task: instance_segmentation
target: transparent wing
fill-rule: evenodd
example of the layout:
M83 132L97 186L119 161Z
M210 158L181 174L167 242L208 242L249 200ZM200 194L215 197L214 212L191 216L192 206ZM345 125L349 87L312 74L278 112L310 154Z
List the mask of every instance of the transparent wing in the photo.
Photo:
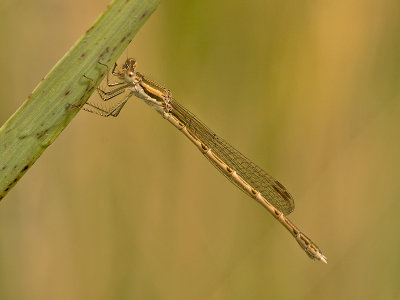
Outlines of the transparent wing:
M186 125L187 129L193 133L222 160L255 189L261 193L263 197L267 199L272 204L286 215L290 214L295 207L293 198L283 185L233 147L227 142L218 136L206 126L193 114L173 99L171 99L170 104L172 108L171 113L181 120ZM208 160L233 183L242 190L244 189L231 177L226 175L215 162L210 159Z

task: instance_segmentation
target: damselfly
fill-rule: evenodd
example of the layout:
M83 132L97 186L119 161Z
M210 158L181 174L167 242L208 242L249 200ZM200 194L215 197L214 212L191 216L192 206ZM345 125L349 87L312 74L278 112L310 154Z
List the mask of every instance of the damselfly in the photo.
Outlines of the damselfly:
M106 101L126 92L126 96L110 109L105 109L97 105L87 102L85 110L104 116L117 116L130 97L134 95L152 107L186 136L190 141L194 143L204 156L222 173L234 184L266 208L293 236L310 258L320 260L327 263L327 259L322 253L320 249L285 216L291 213L294 209L294 201L292 197L283 185L268 174L261 168L247 158L223 139L219 137L199 120L199 119L180 104L173 98L169 90L154 82L149 80L136 70L136 61L129 57L118 72L116 63L110 73L119 80L111 83L109 79L109 74L107 65L99 63L107 67L107 85L112 88L108 92L98 87L97 90L102 100Z

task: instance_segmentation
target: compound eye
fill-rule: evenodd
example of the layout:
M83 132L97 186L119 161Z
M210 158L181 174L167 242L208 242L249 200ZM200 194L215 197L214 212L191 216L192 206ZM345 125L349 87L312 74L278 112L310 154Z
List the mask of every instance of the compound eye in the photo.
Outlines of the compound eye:
M134 75L134 73L133 72L129 72L128 75L129 77L133 77Z

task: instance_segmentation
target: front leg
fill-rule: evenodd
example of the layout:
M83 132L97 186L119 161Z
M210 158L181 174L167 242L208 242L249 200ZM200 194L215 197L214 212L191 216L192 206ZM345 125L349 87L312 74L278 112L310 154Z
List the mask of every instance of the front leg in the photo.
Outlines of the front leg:
M123 93L129 86L128 84L123 85L125 86L121 86L117 88L113 89L109 91L105 91L99 87L96 87L97 91L99 95L103 101L107 101ZM92 86L88 89L90 89L97 85L93 79L88 77L85 75L82 76L87 79L91 82Z
M106 79L107 83L107 86L112 87L120 85L125 83L124 81L120 82L118 82L110 83L109 74L109 69L108 65L103 63L99 61L98 62L99 64L105 67L106 67L107 71ZM115 70L117 66L117 63L115 63L113 68L111 72L113 74L111 75L118 76L119 74L120 73L115 71Z
M120 100L117 104L110 108L105 108L93 103L88 101L81 106L79 108L89 112L97 114L104 117L112 116L116 117L118 115L130 96L132 95L132 91L130 94L121 101ZM129 85L125 85L116 88L109 91L105 91L98 87L96 88L99 95L103 101L107 101L116 97L121 94L125 92ZM90 78L85 75L83 75L86 79L90 81L90 83L87 89L91 89L96 86L95 81L91 78ZM86 105L86 107L83 106Z

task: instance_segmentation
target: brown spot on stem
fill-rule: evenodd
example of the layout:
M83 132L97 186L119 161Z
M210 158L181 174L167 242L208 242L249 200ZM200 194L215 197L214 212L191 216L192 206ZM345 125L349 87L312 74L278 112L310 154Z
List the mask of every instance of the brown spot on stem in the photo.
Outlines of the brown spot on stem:
M95 26L91 26L86 32L86 34L90 32L94 27Z
M148 12L146 11L141 15L140 19L142 19L146 16Z
M44 129L46 130L43 130L37 133L36 136L38 139L42 138L48 131L48 129Z

